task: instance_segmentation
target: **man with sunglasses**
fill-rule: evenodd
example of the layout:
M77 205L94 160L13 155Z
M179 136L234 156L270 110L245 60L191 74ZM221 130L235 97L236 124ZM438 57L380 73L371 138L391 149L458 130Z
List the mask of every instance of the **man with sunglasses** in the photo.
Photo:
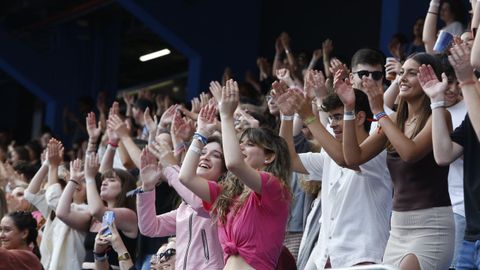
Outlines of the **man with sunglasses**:
M384 76L383 71L384 59L383 55L379 52L372 49L365 48L357 51L353 56L351 62L351 67L352 71L349 78L353 86L353 88L363 90L362 82L362 78L365 76L372 78L380 87L383 83L383 78Z
M362 79L364 76L369 77L374 80L378 87L383 86L384 71L383 69L385 61L384 55L378 51L368 48L364 48L357 51L353 56L351 60L351 69L352 71L349 76L350 81L352 84L354 89L364 90L362 84ZM371 126L370 133L374 132L377 128L377 123L373 122ZM389 108L384 108L388 115L391 111L392 112Z

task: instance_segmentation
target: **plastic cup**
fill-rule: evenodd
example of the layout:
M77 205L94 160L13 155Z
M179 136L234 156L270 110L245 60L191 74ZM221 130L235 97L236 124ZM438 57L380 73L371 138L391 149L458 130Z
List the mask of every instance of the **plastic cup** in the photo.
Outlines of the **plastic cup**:
M385 79L391 81L395 80L395 79L397 75L395 71L389 71L391 72L387 72L386 75ZM386 60L387 64L389 62L397 62L397 60L393 57L387 57Z
M443 52L449 47L453 40L453 35L445 31L441 30L439 33L439 34L435 43L433 50L438 53L442 53Z

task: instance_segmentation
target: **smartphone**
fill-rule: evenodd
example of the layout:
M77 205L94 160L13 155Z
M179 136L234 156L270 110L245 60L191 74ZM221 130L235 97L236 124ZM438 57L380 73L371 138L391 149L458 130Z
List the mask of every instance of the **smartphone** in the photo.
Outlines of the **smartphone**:
M115 219L115 213L112 211L105 211L104 215L103 216L102 223L102 227L109 226L107 225L112 225ZM107 228L103 233L103 235L111 235L112 233L108 227Z

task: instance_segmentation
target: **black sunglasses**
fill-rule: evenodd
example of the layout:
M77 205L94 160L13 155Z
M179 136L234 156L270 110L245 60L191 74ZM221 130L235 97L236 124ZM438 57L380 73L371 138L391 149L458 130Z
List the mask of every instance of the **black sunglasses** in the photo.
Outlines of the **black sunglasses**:
M171 248L169 249L168 249L164 252L158 255L160 255L160 256L165 258L165 260L167 260L172 256L176 254L176 249Z
M371 73L372 75L373 80L377 81L383 78L383 72L381 71L373 71L373 72L365 70L359 70L361 71L353 72L353 73L358 75L360 77L358 78L363 78L365 76L369 77L370 75Z

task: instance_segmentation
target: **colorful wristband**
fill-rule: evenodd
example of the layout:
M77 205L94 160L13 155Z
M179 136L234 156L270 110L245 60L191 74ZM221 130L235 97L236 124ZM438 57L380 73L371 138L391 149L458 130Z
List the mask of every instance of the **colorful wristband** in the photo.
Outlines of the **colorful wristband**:
M311 116L307 117L304 121L304 124L307 126L311 124L316 120L316 116Z
M209 142L208 141L207 137L198 132L195 132L193 138L194 139L198 140L204 145L205 145Z
M377 121L378 121L383 118L389 116L383 111L382 111L378 113L374 116Z

